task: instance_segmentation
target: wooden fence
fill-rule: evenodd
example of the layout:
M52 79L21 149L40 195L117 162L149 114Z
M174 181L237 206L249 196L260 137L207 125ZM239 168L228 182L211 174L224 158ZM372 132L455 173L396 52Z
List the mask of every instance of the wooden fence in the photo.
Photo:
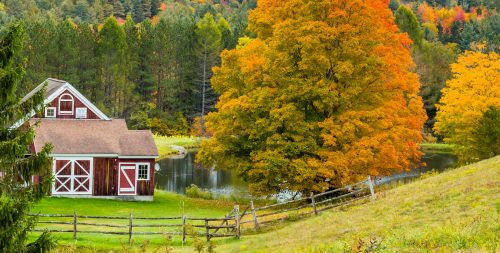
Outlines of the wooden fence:
M253 228L258 231L262 226L276 222L312 216L335 207L346 205L370 197L373 201L376 197L372 180L369 176L367 180L329 191L316 194L312 193L308 196L280 203L255 208L253 201L240 213L240 208L237 204L224 218L200 218L183 216L175 217L133 217L132 213L128 216L89 216L79 215L75 212L67 215L55 214L31 214L45 219L39 219L38 224L68 226L68 229L44 229L38 228L34 231L46 231L58 233L72 233L75 240L77 235L83 233L127 235L130 243L133 235L177 235L182 236L182 241L186 242L186 236L189 235L188 227L192 227L194 232L198 236L205 236L208 242L211 238L220 237L233 237L240 238L241 230L247 228ZM109 223L101 223L100 220L107 220ZM152 231L155 227L158 231ZM62 218L67 220L58 220Z
M235 206L229 215L223 218L201 218L184 216L172 217L133 217L132 213L127 216L93 216L79 215L75 212L72 214L32 214L30 215L39 217L38 224L56 225L60 227L68 227L64 229L47 228L43 229L38 227L34 231L41 232L46 231L56 233L72 233L76 241L78 234L101 234L128 235L128 241L131 242L133 235L175 235L182 236L182 241L186 242L186 236L191 234L188 228L191 228L197 236L204 236L209 240L215 237L240 237L240 230L236 228L239 223L239 206ZM217 232L221 229L227 229L228 233ZM221 222L226 225L218 225ZM152 231L155 227L158 231ZM44 218L50 218L50 221Z
M297 199L261 207L255 207L252 200L247 208L240 216L240 224L244 227L252 227L258 231L262 225L270 224L274 222L283 221L293 219L299 219L308 216L317 215L322 212L333 208L354 203L363 199L370 198L373 200L376 197L372 180L369 176L368 179L357 183L340 188L316 194L310 193L310 195Z

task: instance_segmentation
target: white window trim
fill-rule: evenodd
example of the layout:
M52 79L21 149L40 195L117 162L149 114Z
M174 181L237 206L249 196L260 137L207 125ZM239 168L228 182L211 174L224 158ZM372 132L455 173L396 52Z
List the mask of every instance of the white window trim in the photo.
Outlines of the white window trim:
M45 110L45 117L48 118L56 118L57 112L57 107L46 107ZM54 111L54 116L48 116L47 111L51 109L55 110Z
M59 115L73 115L74 113L74 98L71 94L67 93L63 93L59 99L58 103L59 107ZM67 101L71 101L72 104L71 111L62 111L61 108L61 102L69 102ZM72 99L66 98L62 98L66 96L70 96L71 98Z
M150 179L150 164L148 163L136 163L136 180L139 181L149 181ZM139 176L139 167L140 165L144 165L147 166L147 178L145 179L140 179Z
M75 110L76 116L75 114L75 118L80 119L87 119L88 117L88 109L85 107L77 107ZM84 110L85 114L84 112L84 117L77 117L79 116L78 114L78 110Z

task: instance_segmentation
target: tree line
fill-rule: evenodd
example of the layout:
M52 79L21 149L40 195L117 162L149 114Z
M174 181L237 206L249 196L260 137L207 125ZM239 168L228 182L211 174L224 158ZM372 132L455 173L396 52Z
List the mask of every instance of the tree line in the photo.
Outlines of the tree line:
M49 17L27 18L22 20L26 28L26 39L22 56L29 59L26 63L26 74L22 81L20 93L26 93L48 77L66 80L75 86L109 116L126 118L131 128L148 128L161 135L189 134L191 125L199 126L193 131L197 134L204 130L200 126L204 115L213 110L217 97L210 86L211 70L219 61L219 55L221 51L235 47L239 37L246 35L246 14L254 5L250 2L228 4L223 8L212 3L199 4L166 2L153 18L136 19L132 8L123 20L121 15L110 15L101 23L83 21L77 17L64 19L64 13L73 13L69 9L58 17ZM99 7L99 1L94 1L93 9Z

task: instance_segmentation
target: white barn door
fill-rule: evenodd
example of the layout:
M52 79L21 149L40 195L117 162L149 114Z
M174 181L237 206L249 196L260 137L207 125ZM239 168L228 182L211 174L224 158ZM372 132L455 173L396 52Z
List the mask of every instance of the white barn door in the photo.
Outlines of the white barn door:
M93 158L54 158L53 163L53 170L54 180L52 190L52 194L56 195L61 194L92 194L92 184Z

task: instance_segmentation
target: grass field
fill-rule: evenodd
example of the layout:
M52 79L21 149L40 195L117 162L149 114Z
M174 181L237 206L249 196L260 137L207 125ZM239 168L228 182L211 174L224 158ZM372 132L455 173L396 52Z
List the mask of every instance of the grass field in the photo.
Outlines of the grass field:
M177 151L171 148L172 145L182 146L186 149L192 149L199 148L201 142L203 138L199 137L181 136L162 136L154 135L154 140L158 150L160 158L159 159L178 154Z
M500 248L500 225L499 221L500 201L500 155L494 158L448 171L438 175L430 174L412 183L381 192L377 200L366 204L339 209L324 213L317 217L291 223L287 226L260 234L243 236L240 241L232 241L218 246L219 252L362 252L369 247L374 252L498 252Z
M43 199L34 209L32 213L53 214L72 214L75 212L80 215L117 216L128 216L131 212L134 217L142 217L181 216L184 214L189 217L222 217L228 213L233 207L233 203L227 201L215 200L192 199L177 194L156 190L153 202L132 202L112 200L94 199L81 199L59 198L55 197ZM110 249L120 250L129 238L125 235L79 234L77 243L75 244L71 233L56 233L55 236L61 245L60 249L64 249L70 245L84 247L80 249L92 252L101 250L105 252ZM152 247L156 247L166 242L163 236L134 236L134 239L137 244L143 243L146 239L151 242ZM118 225L128 225L128 220L108 220L86 219L79 222L104 223ZM71 225L38 224L38 228L66 229L72 229ZM78 229L87 230L97 230L102 229L108 231L115 231L105 227L101 228L81 226ZM73 218L40 218L40 220L71 221ZM180 237L178 236L173 238L173 244L180 244Z
M439 153L453 153L453 145L442 143L420 143L419 145L422 149L424 152Z
M500 248L500 226L498 213L500 209L500 156L439 174L427 174L413 182L405 185L397 185L378 192L378 197L376 201L336 209L322 213L318 216L293 222L287 222L258 233L246 230L239 241L233 238L214 240L217 252L366 252L429 252L497 252ZM220 217L232 208L231 202L191 199L159 191L153 203L147 203L87 200L45 199L36 209L45 213L71 213L73 209L79 212L93 214L107 214L114 211L117 215L126 215L131 211L144 216L167 215L177 215L183 212L180 203L184 202L186 213L211 217ZM165 240L160 237L145 237L135 236L135 248L126 248L126 237L112 236L79 235L77 243L72 242L71 234L58 235L63 246L59 247L58 252L108 252L111 248L114 252L161 252ZM174 252L193 252L192 239L188 240L188 245L181 245L178 239L174 239L173 246ZM150 242L144 251L140 247L146 241Z

